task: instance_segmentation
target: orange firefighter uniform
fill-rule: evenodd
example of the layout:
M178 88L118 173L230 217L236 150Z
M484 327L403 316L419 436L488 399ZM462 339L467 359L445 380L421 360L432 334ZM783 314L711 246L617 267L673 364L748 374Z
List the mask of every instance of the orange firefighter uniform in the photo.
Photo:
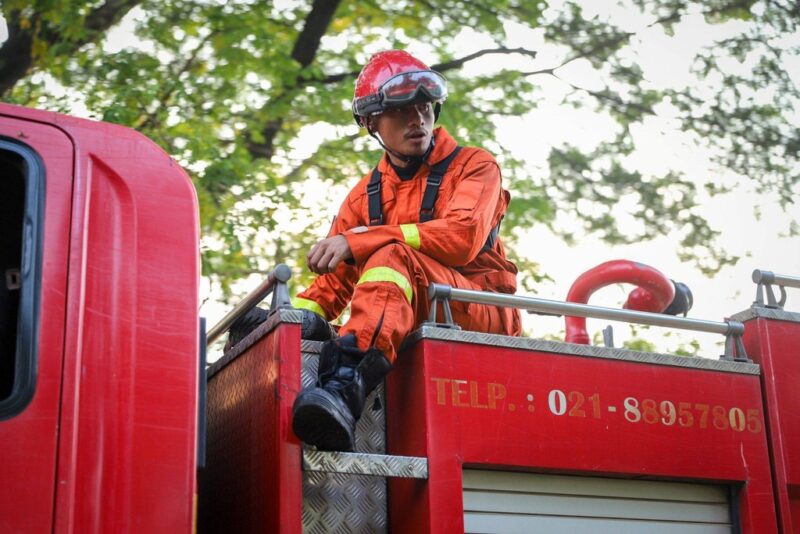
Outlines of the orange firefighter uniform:
M311 310L333 321L351 302L351 316L339 334L354 333L359 349L378 348L393 364L403 339L427 318L430 305L426 290L431 283L447 284L457 288L512 293L516 290L516 266L506 259L503 245L498 237L488 250L484 246L490 233L501 221L509 200L509 193L502 189L500 169L492 155L480 148L464 147L451 162L443 178L434 207L433 220L420 223L420 211L430 166L444 160L457 146L456 141L441 126L434 131L435 143L426 163L422 164L412 179L401 180L385 155L377 168L382 174L381 198L383 225L369 226L367 185L370 178L369 174L355 186L343 203L328 236L341 234L345 237L353 255L353 262L341 262L334 272L319 276L307 290L300 293L293 301L294 307ZM521 329L519 311L477 304L453 302L451 306L454 320L465 330L512 335L518 335Z

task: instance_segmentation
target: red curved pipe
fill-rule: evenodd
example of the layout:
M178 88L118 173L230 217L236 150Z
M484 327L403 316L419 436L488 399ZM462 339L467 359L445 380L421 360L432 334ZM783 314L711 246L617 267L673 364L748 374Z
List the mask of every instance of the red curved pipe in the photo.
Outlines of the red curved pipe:
M660 313L668 307L674 297L674 285L663 273L647 265L627 260L612 260L599 265L587 271L578 277L572 285L567 296L567 302L587 303L590 296L598 289L616 283L630 283L638 286L629 295L623 308ZM586 328L586 319L581 317L566 316L566 332L565 341L582 344L589 344L589 338Z

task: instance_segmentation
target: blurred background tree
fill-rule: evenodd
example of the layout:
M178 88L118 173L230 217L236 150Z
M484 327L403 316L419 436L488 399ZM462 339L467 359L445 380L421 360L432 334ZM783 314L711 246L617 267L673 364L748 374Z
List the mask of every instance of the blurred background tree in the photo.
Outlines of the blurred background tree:
M483 146L497 155L514 198L501 231L525 275L521 281L529 291L545 276L534 262L540 252L523 242L526 230L541 223L568 240L599 238L611 244L639 242L672 232L678 253L708 275L738 260L717 243L718 230L710 225L700 199L726 192L733 185L711 176L689 176L679 168L646 173L630 162L637 148L636 129L657 118L708 154L714 168L746 179L760 193L777 197L783 210L791 208L798 192L799 169L798 88L789 64L797 65L800 4L790 0L624 0L614 2L512 0L352 2L332 0L264 2L199 0L4 0L2 8L8 35L0 50L0 92L4 101L70 113L131 126L153 139L187 169L197 188L201 208L203 272L215 290L230 298L232 283L284 261L308 282L303 259L308 246L324 234L344 192L381 157L376 145L353 122L350 107L354 77L372 53L389 48L408 48L446 76L452 89L440 121L461 143ZM555 83L562 89L562 104L593 110L611 120L602 140L589 147L571 142L551 146L544 167L531 167L498 139L505 119L523 116L543 103L542 85ZM647 78L639 56L646 39L661 39L662 46L680 46L674 27L691 16L723 31L689 61L681 82L658 85ZM577 64L590 74L591 83L579 83L565 73ZM787 232L797 236L796 212L787 219ZM512 34L523 36L523 44L510 45ZM571 222L558 224L556 213Z

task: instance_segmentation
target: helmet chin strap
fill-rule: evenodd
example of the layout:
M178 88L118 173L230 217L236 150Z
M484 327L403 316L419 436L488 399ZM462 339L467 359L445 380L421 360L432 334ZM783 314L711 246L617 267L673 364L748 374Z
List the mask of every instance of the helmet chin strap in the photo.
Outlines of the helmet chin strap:
M435 143L432 135L429 146L422 155L405 155L393 150L386 146L374 131L368 125L367 130L370 136L372 136L387 153L402 161L407 165L421 163L427 160L427 158L432 150Z

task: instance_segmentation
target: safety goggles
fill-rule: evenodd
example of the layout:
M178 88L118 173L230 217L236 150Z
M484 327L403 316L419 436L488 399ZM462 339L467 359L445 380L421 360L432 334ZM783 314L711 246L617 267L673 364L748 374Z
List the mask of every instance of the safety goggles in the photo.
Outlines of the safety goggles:
M354 101L354 111L356 115L363 116L381 112L390 107L399 107L419 101L421 97L433 102L441 102L447 98L446 80L442 75L434 71L426 70L400 73L387 80L380 88L378 94L366 96Z

